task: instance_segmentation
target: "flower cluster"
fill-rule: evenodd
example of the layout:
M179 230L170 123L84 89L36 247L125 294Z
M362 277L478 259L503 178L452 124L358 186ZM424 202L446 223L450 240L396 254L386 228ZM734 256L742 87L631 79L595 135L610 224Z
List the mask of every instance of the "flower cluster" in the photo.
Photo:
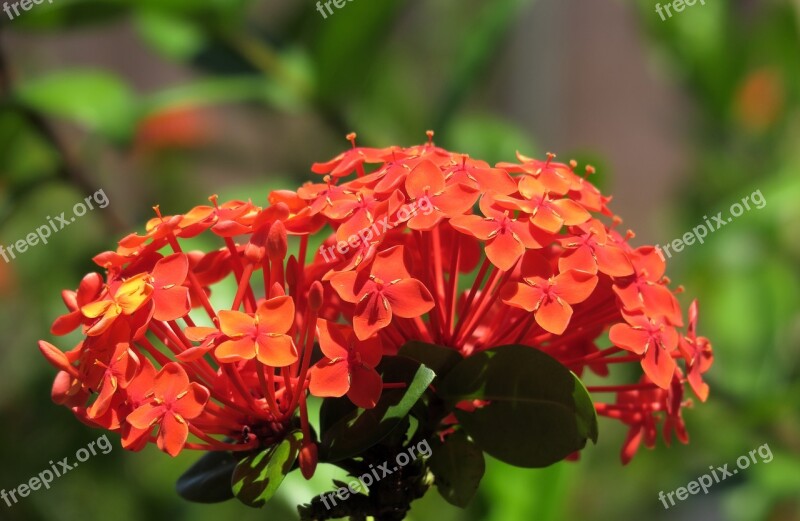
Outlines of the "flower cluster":
M588 388L597 396L616 393L616 403L595 402L598 413L621 420L632 427L622 458L628 459L643 436L652 445L656 420L664 413L665 436L674 430L686 440L681 414L685 382L702 401L709 392L701 377L713 361L709 341L696 335L697 305L692 304L686 334L681 308L664 275L665 263L652 246L634 248L628 242L634 235L616 230L622 221L608 209L608 200L585 177L575 173L576 164L518 156L518 163L490 164L434 146L430 132L428 143L414 147L364 148L356 145L330 161L311 167L322 178L292 191L273 191L264 207L246 201L219 202L216 197L183 215L163 216L158 209L143 234L128 235L116 248L93 259L107 273L86 275L77 290L62 293L69 312L55 321L51 333L62 336L81 327L84 339L66 353L43 340L39 348L59 371L52 392L55 402L70 407L83 422L121 433L123 447L137 451L151 441L173 456L185 449L245 451L269 444L298 422L304 434L300 462L306 476L313 472L317 454L306 411L306 396L347 397L360 408L374 407L385 388L402 386L404 382L384 382L376 369L384 356L393 356L410 340L447 346L465 357L501 345L520 344L545 352L579 375L586 369L604 377L612 364L640 363L644 374L636 384ZM187 248L187 241L200 235L217 237L219 249L200 251ZM380 233L364 233L382 222L398 223ZM600 348L607 331L610 345Z

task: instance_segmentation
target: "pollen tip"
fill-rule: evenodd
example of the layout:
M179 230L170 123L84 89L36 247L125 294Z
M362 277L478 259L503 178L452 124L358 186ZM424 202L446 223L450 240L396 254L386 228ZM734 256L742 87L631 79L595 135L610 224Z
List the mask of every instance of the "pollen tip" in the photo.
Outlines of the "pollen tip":
M433 130L428 130L426 131L426 135L428 138L428 143L429 145L433 145L433 140L435 133Z
M352 144L353 148L356 148L356 143L357 133L353 132L351 132L346 135L346 139Z
M569 164L570 168L574 170L578 166L578 162L574 159L570 159L569 162Z

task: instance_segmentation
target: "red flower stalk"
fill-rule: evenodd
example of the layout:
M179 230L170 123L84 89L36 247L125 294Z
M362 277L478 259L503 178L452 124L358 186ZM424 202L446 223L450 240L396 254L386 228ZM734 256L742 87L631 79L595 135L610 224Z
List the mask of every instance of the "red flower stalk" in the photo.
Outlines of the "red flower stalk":
M518 162L491 165L433 145L378 149L357 147L351 134L352 148L326 163L313 164L312 171L325 177L296 190L271 192L265 206L241 200L196 207L183 215L158 216L147 224L145 234L123 237L117 249L94 257L107 276L88 274L76 292L64 292L68 313L55 321L51 332L61 336L81 326L85 338L67 353L41 341L42 354L60 371L53 386L53 400L69 407L84 422L121 433L124 446L136 451L151 441L173 456L183 449L246 451L272 443L290 429L298 416L305 437L300 459L306 476L313 472L317 457L305 407L306 396L347 397L359 407L374 407L384 388L395 388L403 382L383 382L376 368L383 356L394 356L407 341L435 342L465 356L505 344L522 344L545 352L579 375L587 368L605 377L611 364L640 363L644 374L636 384L588 388L594 394L617 393L617 403L596 402L598 412L632 426L623 458L627 462L642 437L651 446L658 416L665 414L665 429L687 440L680 413L686 381L702 401L709 392L701 377L713 361L709 340L696 335L697 305L690 306L688 333L679 333L684 321L680 306L664 275L665 264L652 247L632 247L632 232L621 234L607 199L570 164L518 156ZM185 240L201 234L217 236L221 248L210 251L185 250ZM327 236L317 255L309 255L310 238L318 233ZM231 281L237 290L231 300L214 289ZM611 345L599 346L605 332L610 332ZM313 353L318 341L323 357Z

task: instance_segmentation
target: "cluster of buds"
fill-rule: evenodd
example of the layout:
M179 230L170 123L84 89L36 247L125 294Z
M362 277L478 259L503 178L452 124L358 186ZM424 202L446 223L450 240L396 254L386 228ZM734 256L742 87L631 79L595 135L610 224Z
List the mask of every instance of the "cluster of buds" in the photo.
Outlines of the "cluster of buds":
M622 458L628 459L643 436L651 445L656 421L663 419L667 438L673 430L686 439L681 413L685 383L703 401L709 392L701 377L713 361L709 341L695 334L696 304L692 305L686 334L680 306L664 275L664 261L653 247L633 247L628 242L634 234L617 232L621 220L608 209L608 200L585 177L575 173L576 165L519 156L517 163L490 164L434 146L430 132L427 144L411 147L367 148L355 146L331 160L311 167L322 182L307 183L295 191L272 191L264 208L249 201L219 202L216 197L183 215L157 216L147 224L145 233L128 235L115 249L93 258L106 274L87 274L77 290L62 293L69 312L55 321L51 333L62 336L81 327L83 339L69 352L40 341L42 354L59 370L51 395L85 423L120 433L123 447L138 451L151 441L173 457L186 448L208 451L250 451L270 444L298 425L304 434L300 462L304 475L312 475L318 450L307 416L306 397L347 397L360 408L374 407L385 389L402 387L405 382L384 382L375 367L411 340L444 346L466 357L501 345L520 344L546 353L580 376L586 368L603 377L611 364L640 363L643 373L639 383L592 388L597 413L621 420L632 427ZM190 248L197 236L214 236L221 246L208 252ZM597 346L607 331L611 346ZM607 393L617 397L614 404L601 401Z

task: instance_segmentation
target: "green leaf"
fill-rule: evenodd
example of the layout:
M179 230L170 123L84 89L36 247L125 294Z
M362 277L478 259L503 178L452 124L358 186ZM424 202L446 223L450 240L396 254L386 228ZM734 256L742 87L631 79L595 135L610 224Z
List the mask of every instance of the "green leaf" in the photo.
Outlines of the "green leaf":
M263 507L272 497L275 493L287 474L291 471L302 445L302 433L297 430L291 432L286 438L279 443L241 460L234 470L231 482L233 493L238 499L248 506L255 508Z
M485 471L485 461L482 449L472 442L463 430L459 430L446 438L444 443L435 441L432 446L432 455L429 461L429 467L435 478L435 483L440 494L444 499L453 505L465 509L476 493Z
M409 359L398 357L387 357L378 368L384 382L406 382L409 386L405 389L392 389L384 391L376 407L367 410L354 407L347 398L329 399L324 400L320 414L321 428L320 461L334 462L356 456L383 440L405 421L410 411L427 389L436 376L432 370Z
M402 346L398 353L398 356L409 358L418 362L426 366L435 372L438 378L442 378L459 362L463 359L461 355L453 349L433 344L416 341L411 341Z
M177 60L187 61L198 53L207 41L200 28L189 20L167 13L150 10L138 12L135 19L135 26L141 38L149 45L163 56Z
M15 94L20 103L32 109L47 115L68 119L95 130L100 131L115 137L126 134L135 120L133 116L136 99L131 89L117 76L103 72L88 70L71 70L54 73L25 82L18 87Z
M484 451L503 462L522 467L543 467L559 461L570 454L583 448L589 438L595 443L598 435L597 416L587 390L576 376L556 360L535 348L519 345L500 346L467 358L452 370L439 388L440 395L452 406L463 400L489 400L490 404L470 412L455 408L456 416L467 432Z
M185 472L177 481L176 488L179 495L189 501L200 503L216 503L226 501L234 497L230 484L237 462L230 452L209 452L202 457Z

